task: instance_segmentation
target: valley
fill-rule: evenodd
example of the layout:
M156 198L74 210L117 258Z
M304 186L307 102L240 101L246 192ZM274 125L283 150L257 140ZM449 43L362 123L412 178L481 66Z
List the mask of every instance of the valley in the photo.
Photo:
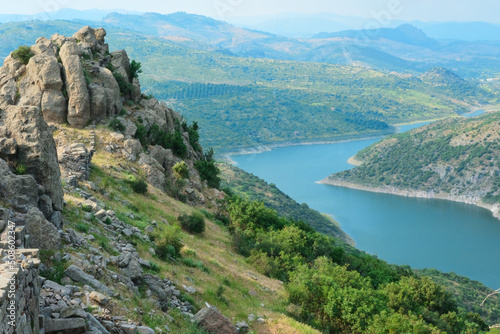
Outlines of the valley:
M500 44L494 39L460 41L434 38L422 31L433 25L403 22L374 30L327 31L297 38L239 27L207 16L176 12L169 15L128 11L91 10L77 19L73 10L51 13L63 20L20 20L0 24L0 57L6 57L0 72L0 244L0 320L12 316L18 324L0 322L0 334L25 333L125 334L350 333L499 333L500 297L495 291L500 273L496 266L500 234L499 222L483 206L500 212L499 108ZM13 277L19 286L15 294L6 294L12 286ZM9 315L7 305L17 305Z

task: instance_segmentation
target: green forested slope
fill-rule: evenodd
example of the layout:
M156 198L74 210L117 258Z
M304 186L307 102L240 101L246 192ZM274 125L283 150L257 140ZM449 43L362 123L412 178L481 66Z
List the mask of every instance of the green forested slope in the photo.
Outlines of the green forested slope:
M496 112L469 119L455 119L438 122L401 134L391 136L360 151L355 158L363 162L362 166L330 176L326 182L348 182L373 187L383 187L398 190L405 189L428 192L449 194L452 198L476 202L480 200L491 204L500 202L500 112Z
M389 74L357 67L343 66L320 63L236 57L225 51L209 51L204 48L198 49L175 43L160 37L151 37L123 29L109 28L107 41L112 49L126 49L130 57L142 63L141 82L145 91L165 100L189 120L196 120L199 124L204 146L212 146L219 151L276 143L334 139L388 133L393 129L389 126L396 123L446 117L465 111L472 105L486 103L496 97L472 84L468 84L478 89L461 90L457 95L457 81L439 86L410 75ZM82 23L59 21L0 24L1 31L5 37L0 48L2 52L13 49L12 44L33 44L40 35L50 37L53 33L62 31L69 35L83 24L100 25L104 22Z
M355 244L352 240L340 227L337 222L313 209L310 209L306 203L300 204L281 191L273 184L269 184L255 175L248 173L237 167L226 164L220 164L219 167L221 171L222 186L239 196L246 198L253 201L262 201L266 206L276 210L279 215L293 220L305 222L318 231L325 234L337 237L350 244Z

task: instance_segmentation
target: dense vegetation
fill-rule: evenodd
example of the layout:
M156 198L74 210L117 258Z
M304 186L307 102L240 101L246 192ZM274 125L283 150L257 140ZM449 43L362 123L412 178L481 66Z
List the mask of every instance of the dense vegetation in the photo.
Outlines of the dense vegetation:
M316 232L306 224L279 217L275 211L267 207L261 202L252 202L236 196L230 196L226 204L226 213L229 217L228 228L233 236L233 245L240 254L247 256L249 261L261 272L269 276L278 278L285 282L289 295L288 313L326 333L400 333L404 332L419 333L479 333L489 329L479 315L458 306L452 295L444 287L433 282L429 278L416 276L409 267L395 266L347 246L335 239Z
M356 159L364 162L360 167L332 175L329 180L338 181L345 181L373 187L394 187L398 189L409 189L423 191L441 192L457 196L464 194L481 198L486 202L491 203L500 201L500 146L499 127L500 113L497 112L470 119L457 119L444 121L431 124L423 128L389 137L362 150L356 155Z
M387 133L393 130L390 125L401 122L440 118L466 111L470 103L488 101L493 97L478 87L475 83L438 85L415 76L383 73L359 67L343 66L322 63L256 58L235 57L228 52L216 51L200 43L174 43L163 38L147 37L138 33L108 27L108 41L112 49L126 49L131 58L135 58L132 77L141 72L142 86L162 99L166 99L189 120L199 121L204 147L213 147L218 151L283 142L335 139L355 136ZM82 23L55 21L47 22L12 23L0 26L0 32L7 36L15 33L17 43L32 44L41 33L48 37L57 32L70 35L81 27ZM123 95L129 94L130 87L128 79L117 76ZM7 45L13 39L5 38L6 49L11 50L18 46ZM197 29L187 26L182 29ZM205 34L201 28L197 33Z
M284 193L273 184L269 184L260 178L237 167L226 164L220 164L221 176L223 180L222 187L239 196L254 201L261 201L268 207L274 209L281 216L293 220L306 222L317 231L328 235L337 237L349 243L354 243L342 230L339 225L330 218L308 207L306 203L300 204Z

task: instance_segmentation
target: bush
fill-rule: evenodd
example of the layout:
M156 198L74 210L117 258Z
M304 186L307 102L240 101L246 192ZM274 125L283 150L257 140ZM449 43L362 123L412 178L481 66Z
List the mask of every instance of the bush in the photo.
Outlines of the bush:
M124 76L117 72L113 72L113 75L119 86L121 95L124 96L128 96L132 93L133 87L133 86Z
M122 132L125 131L125 127L119 120L115 118L108 124L108 127L113 130L118 132Z
M89 226L87 224L83 223L80 223L76 225L76 229L81 232L86 233L88 233L89 229Z
M185 179L189 178L189 170L187 164L183 161L174 165L172 169L173 169L174 175L177 179Z
M178 226L174 226L166 225L164 229L156 234L155 243L156 241L156 253L160 259L168 261L169 257L174 258L178 257L179 253L183 246L182 241L180 237L180 229Z
M184 229L189 232L197 234L202 234L205 230L205 223L203 215L199 213L195 213L189 216L187 215L178 216L180 217L178 219L183 229Z
M144 125L137 122L136 121L136 125L137 129L135 134L135 138L138 139L143 147L147 146L148 142L148 136L146 127Z
M16 59L25 65L27 65L29 61L34 55L31 50L28 46L22 45L16 50L12 52L12 57Z
M141 73L142 73L141 64L140 62L136 62L135 60L132 60L130 64L130 76L129 80L132 81L133 78L138 78L138 74Z
M198 171L200 175L201 179L207 181L208 186L212 188L220 189L220 184L221 180L219 176L220 172L213 159L214 152L211 148L205 155L205 160L200 160L195 163L195 167Z
M142 179L137 179L139 180L135 180L129 181L129 182L133 191L138 194L143 194L147 193L148 187L147 183Z
M20 162L15 166L14 173L14 174L19 175L26 175L28 173L27 168L25 164L21 162Z

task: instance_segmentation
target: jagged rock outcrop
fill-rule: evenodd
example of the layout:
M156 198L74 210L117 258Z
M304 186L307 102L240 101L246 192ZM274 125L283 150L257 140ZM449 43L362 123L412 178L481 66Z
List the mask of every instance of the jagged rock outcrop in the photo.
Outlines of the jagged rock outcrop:
M122 99L119 86L111 71L105 67L111 65L112 57L108 53L109 49L104 40L106 33L104 29L94 29L87 26L81 29L71 37L67 37L56 34L49 40L43 37L38 39L30 49L33 55L25 66L11 55L5 59L4 65L0 71L0 107L5 107L9 105L30 106L38 107L42 112L46 122L61 124L67 122L74 127L84 127L91 121L99 121L104 118L116 115L122 107ZM127 73L128 68L124 63L128 58L123 50L118 59L112 61L121 65L116 71ZM130 82L131 87L134 83Z
M15 154L8 154L0 157L10 162L24 165L27 173L31 174L51 198L54 211L61 211L63 206L63 193L60 181L60 172L57 160L57 153L55 143L51 133L40 111L37 107L20 106L8 106L0 115L0 138L15 140L17 146ZM15 151L12 147L11 152Z

